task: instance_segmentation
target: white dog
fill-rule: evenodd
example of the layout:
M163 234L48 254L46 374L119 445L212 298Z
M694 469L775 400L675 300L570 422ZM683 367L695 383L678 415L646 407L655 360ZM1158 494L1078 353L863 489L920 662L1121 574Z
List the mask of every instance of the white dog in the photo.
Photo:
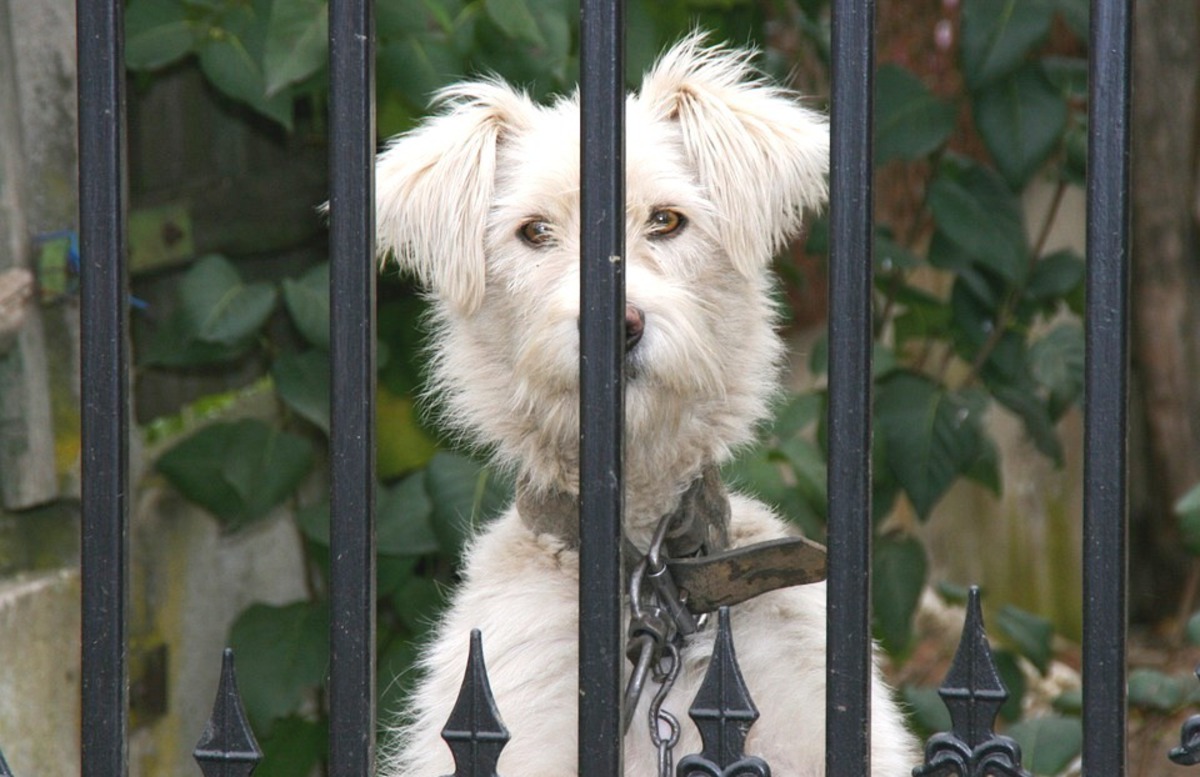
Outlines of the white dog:
M492 690L512 737L500 758L498 773L510 777L567 777L576 773L578 568L570 508L578 492L578 359L580 190L579 110L576 96L542 107L499 81L455 85L441 93L442 113L392 143L377 161L379 246L419 276L434 295L434 388L452 424L493 451L518 474L519 500L469 544L462 583L421 660L423 674L381 771L392 777L437 777L454 772L450 751L439 738L462 683L470 629L481 628ZM783 90L766 84L748 62L748 52L706 45L695 35L666 53L627 102L627 254L626 535L643 552L659 522L736 447L750 442L776 388L783 346L776 334L770 260L798 232L804 210L821 206L826 195L828 125ZM824 775L825 587L820 583L766 592L731 609L739 664L761 717L750 730L745 752L762 758L782 777ZM872 775L906 776L918 758L897 706L878 677L873 681ZM711 654L714 627L710 625L682 641L679 676L664 706L682 721L675 758L700 751L700 739L687 714ZM788 536L792 531L765 504L735 494L728 497L730 523L714 550ZM648 687L626 740L626 775L654 777L657 760L645 720ZM555 526L556 508L570 519Z

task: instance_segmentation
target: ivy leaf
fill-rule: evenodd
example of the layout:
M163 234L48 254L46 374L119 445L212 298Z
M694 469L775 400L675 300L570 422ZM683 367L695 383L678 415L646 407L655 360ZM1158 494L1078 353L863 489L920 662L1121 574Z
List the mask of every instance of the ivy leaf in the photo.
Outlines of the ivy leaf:
M1034 380L1049 392L1048 409L1052 419L1057 419L1082 395L1084 378L1085 340L1082 327L1076 323L1062 323L1055 327L1032 345L1029 352L1029 367Z
M1045 38L1050 29L1054 8L1049 0L965 0L962 11L962 33L960 49L965 80L970 90L976 90L1013 71L1022 63L1028 53Z
M183 277L180 288L181 309L190 334L196 340L221 346L235 346L253 336L267 320L276 305L276 291L271 284L264 282L245 284L232 263L219 255L208 255L197 262Z
M377 547L379 553L396 556L419 556L438 552L440 544L431 524L433 506L425 490L425 479L423 473L418 472L406 478L390 489L381 493L377 511Z
M432 35L419 36L408 36L398 41L381 44L378 53L378 69L380 80L396 89L410 108L417 110L423 110L434 92L452 81L456 73L462 73L463 61L452 44L443 37Z
M1130 672L1128 683L1129 704L1135 706L1160 712L1172 712L1182 706L1187 694L1183 679L1146 667L1137 667Z
M1024 291L1027 298L1038 303L1046 303L1059 300L1072 294L1082 286L1085 276L1085 261L1070 249L1056 252L1041 259L1036 263L1030 275Z
M284 279L282 283L283 297L286 308L294 324L307 341L316 347L325 351L329 349L330 328L329 299L329 262L324 262L307 271L298 279Z
M1036 775L1057 775L1064 771L1082 750L1082 727L1080 719L1052 716L1021 721L1010 727L1007 733L1020 745L1024 767Z
M328 59L328 3L323 0L274 0L271 5L264 46L263 63L266 97L273 97L286 87L310 77L325 67Z
M1018 200L1003 179L988 169L964 160L955 160L943 166L929 187L928 200L938 231L974 261L1012 283L1019 283L1028 271L1028 256L1023 217Z
M254 770L255 777L292 777L311 773L319 760L326 756L328 738L325 724L294 715L276 721L265 737L259 737L263 753L263 759Z
M125 11L125 51L126 67L135 70L156 70L173 63L191 53L195 39L192 27L185 14L184 7L175 0L131 0Z
M920 519L927 519L933 507L958 476L970 468L981 453L981 419L984 408L977 395L952 393L922 376L901 372L881 381L877 387L875 410L879 432L884 441L888 466L911 501Z
M248 717L256 730L266 731L272 722L297 712L309 691L320 685L325 677L329 656L328 638L329 614L325 603L297 602L282 606L255 604L243 611L231 628L230 643L237 657L239 687Z
M459 556L466 540L485 519L498 513L511 499L511 490L490 471L460 454L439 451L430 461L425 473L425 487L433 508L432 517L433 529L442 547L455 558Z
M1043 675L1047 672L1052 654L1053 627L1049 621L1039 616L1007 604L997 613L996 622L998 630L1009 638L1019 653L1031 661Z
M232 422L215 423L201 429L159 457L156 467L184 496L212 513L227 531L237 531L264 516L276 505L293 492L310 470L314 457L311 444L302 437L284 432L259 420L248 419Z
M328 434L330 425L330 368L327 354L314 350L310 350L303 353L285 352L278 357L270 369L277 391L284 402L301 416Z
M208 80L224 94L247 105L291 131L292 123L292 97L284 93L268 96L263 63L269 15L269 0L254 0L247 3L239 3L229 6L204 38L199 50L200 66Z
M956 110L954 104L936 96L911 72L901 67L889 64L881 67L876 74L875 89L875 164L882 165L893 159L915 159L923 157L941 146L955 128Z
M876 634L889 653L899 654L907 650L911 637L913 616L926 580L927 564L924 548L918 540L912 537L895 538L884 536L877 538L874 544L872 567L872 592L874 607Z
M1059 143L1067 122L1068 109L1065 99L1048 80L1037 63L1029 63L1007 76L978 91L973 102L973 111L976 125L999 169L1010 186L1016 190L1022 189Z
M545 41L540 31L536 20L525 0L485 0L485 7L489 17L509 37L526 41L535 45L545 45Z
M1200 555L1200 484L1197 484L1175 503L1173 510L1179 520L1181 533L1184 544L1188 551L1194 555Z

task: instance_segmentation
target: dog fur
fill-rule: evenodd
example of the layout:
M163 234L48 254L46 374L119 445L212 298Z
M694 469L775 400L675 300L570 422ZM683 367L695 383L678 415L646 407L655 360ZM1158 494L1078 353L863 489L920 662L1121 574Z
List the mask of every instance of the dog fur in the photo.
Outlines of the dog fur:
M627 299L644 313L644 335L626 358L626 533L643 549L655 524L706 465L719 464L752 438L778 387L783 348L776 333L770 260L799 231L804 211L821 206L826 196L829 133L825 120L755 72L745 51L708 45L695 34L665 53L627 104ZM441 113L393 142L377 159L379 248L416 273L434 297L432 390L452 427L489 449L534 492L578 494L578 358L580 189L579 109L576 95L544 107L498 80L458 84L440 93ZM468 544L462 582L422 656L419 682L392 743L385 745L381 773L393 777L436 777L454 772L449 752L439 737L462 682L470 629L481 628L491 685L512 738L500 758L498 773L515 777L567 777L576 773L578 557L558 536L532 533L512 506ZM731 616L741 670L761 714L745 745L783 777L824 775L825 586L816 584L768 593L734 608ZM918 759L901 713L876 673L872 690L872 776L906 776ZM699 751L699 737L686 714L703 676L714 638L711 627L689 639L682 650L682 672L665 705L683 724L676 757ZM733 494L731 537L734 546L787 535L793 531L764 504ZM655 776L656 756L644 724L648 691L625 743L627 776ZM651 217L666 211L685 216L681 226L669 235L652 235ZM545 240L534 246L519 235L534 220Z

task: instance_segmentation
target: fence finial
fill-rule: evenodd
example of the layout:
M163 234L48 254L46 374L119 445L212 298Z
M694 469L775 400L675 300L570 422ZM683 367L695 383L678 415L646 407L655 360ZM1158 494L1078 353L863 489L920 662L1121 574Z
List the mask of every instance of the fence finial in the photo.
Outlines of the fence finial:
M221 675L212 714L193 754L205 777L249 777L263 757L247 718L237 687L233 651L227 647L223 654Z
M1170 759L1177 764L1188 766L1200 763L1200 714L1191 716L1181 725L1180 738L1180 745L1172 749L1168 754ZM1200 667L1196 667L1196 676L1200 679Z
M924 764L912 770L914 777L941 777L945 775L958 775L962 777L982 777L995 774L1016 777L1031 777L1021 766L1020 746L1009 737L996 735L993 730L995 718L1009 696L993 660L982 618L978 586L971 586L964 627L955 658L939 692L951 716L953 730L934 735L927 743Z
M703 744L702 753L687 756L678 763L677 777L770 777L770 767L762 759L744 754L745 739L751 726L760 715L750 696L737 662L732 637L728 607L720 607L718 617L719 625L708 670L689 712L701 734Z
M511 737L500 716L491 690L483 655L480 629L472 629L467 667L458 698L441 735L452 751L456 768L452 777L497 777L496 765L501 752Z

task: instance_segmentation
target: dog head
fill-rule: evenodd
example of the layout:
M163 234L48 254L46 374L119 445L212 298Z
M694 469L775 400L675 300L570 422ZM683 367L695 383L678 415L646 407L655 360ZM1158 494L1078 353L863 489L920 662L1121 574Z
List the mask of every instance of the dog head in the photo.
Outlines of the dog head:
M828 136L826 121L757 75L746 51L705 46L700 36L691 36L665 54L626 103L626 276L628 348L626 402L627 477L675 481L692 477L705 464L723 460L731 447L749 441L775 387L781 352L771 297L770 259L798 232L805 209L820 206L826 195ZM542 107L501 82L485 81L457 85L440 94L441 113L391 143L376 162L379 248L416 273L435 299L434 387L449 421L517 465L534 484L574 490L577 474L580 183L579 112L577 96Z

